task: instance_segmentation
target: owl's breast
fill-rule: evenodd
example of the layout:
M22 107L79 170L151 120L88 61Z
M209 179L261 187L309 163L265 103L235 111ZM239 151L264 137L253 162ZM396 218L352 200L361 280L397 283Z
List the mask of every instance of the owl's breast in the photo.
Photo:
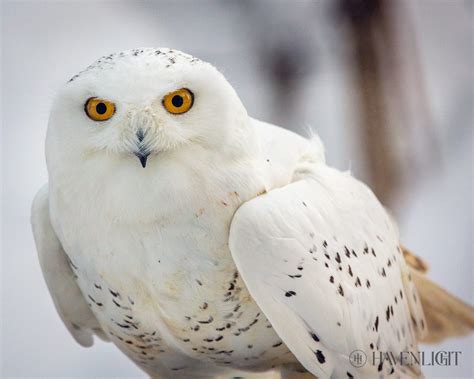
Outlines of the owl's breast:
M83 221L64 210L63 217L75 222L61 222L61 238L80 287L92 310L104 330L116 345L143 367L152 367L157 362L171 361L184 354L185 359L213 362L218 365L243 368L269 367L283 360L288 361L293 358L249 293L236 268L228 248L228 230L232 217L240 202L239 193L234 191L210 204L201 203L196 209L190 209L185 217L151 223L123 224L105 221L92 212Z

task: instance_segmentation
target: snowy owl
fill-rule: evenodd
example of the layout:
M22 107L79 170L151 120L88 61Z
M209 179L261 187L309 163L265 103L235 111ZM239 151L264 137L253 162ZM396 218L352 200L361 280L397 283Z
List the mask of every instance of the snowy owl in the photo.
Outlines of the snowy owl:
M370 190L350 175L327 166L319 138L306 139L281 128L250 118L232 86L212 65L176 50L143 48L105 56L74 77L60 90L51 112L46 143L46 156L50 182L38 192L32 207L32 223L42 271L58 312L73 337L83 346L92 346L94 334L113 343L151 377L176 378L211 377L279 369L284 377L353 378L420 376L420 367L383 359L363 365L351 358L357 350L369 357L376 353L417 353L417 343L429 328L411 270L404 260L395 224Z

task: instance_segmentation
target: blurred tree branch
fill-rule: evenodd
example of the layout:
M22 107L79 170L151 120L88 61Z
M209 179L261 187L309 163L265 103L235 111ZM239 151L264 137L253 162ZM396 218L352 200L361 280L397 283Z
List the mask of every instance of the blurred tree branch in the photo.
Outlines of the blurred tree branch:
M397 21L397 17L404 16L403 25L410 28L410 23L404 12L403 2L391 2L387 0L340 0L338 10L348 28L347 37L353 60L350 66L357 96L358 124L360 139L366 159L371 187L383 203L393 207L405 185L417 176L419 162L416 153L417 147L413 140L416 124L420 124L424 127L421 133L430 146L429 150L430 154L436 151L433 131L430 127L432 122L416 49L413 41L404 40L402 45L400 25ZM409 60L405 59L403 54L410 54Z

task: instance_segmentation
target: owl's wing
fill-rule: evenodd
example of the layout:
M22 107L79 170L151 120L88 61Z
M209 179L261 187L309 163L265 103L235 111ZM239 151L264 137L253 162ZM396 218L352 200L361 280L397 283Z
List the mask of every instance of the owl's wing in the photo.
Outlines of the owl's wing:
M238 269L251 294L282 339L304 367L319 378L340 377L376 377L394 372L403 376L418 375L419 366L414 361L410 366L392 365L387 361L381 364L380 353L417 352L415 332L425 329L424 317L399 246L398 231L383 208L370 190L351 176L321 164L315 168L304 178L245 203L236 213L231 225L229 245ZM363 350L369 361L358 369L361 360L356 358L352 365L349 355L356 350Z
M33 202L31 219L34 237L43 274L57 311L69 331L77 342L81 345L87 347L93 345L93 334L97 334L102 339L108 340L97 320L90 310L75 280L68 258L59 241L51 224L50 217L47 184L37 194Z

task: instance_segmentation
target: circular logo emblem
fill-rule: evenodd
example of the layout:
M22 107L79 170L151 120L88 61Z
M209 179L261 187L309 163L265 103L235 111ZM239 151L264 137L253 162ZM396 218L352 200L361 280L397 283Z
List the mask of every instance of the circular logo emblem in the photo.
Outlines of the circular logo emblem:
M364 351L360 350L354 350L349 356L350 363L355 367L359 368L365 365L367 361L367 356Z

